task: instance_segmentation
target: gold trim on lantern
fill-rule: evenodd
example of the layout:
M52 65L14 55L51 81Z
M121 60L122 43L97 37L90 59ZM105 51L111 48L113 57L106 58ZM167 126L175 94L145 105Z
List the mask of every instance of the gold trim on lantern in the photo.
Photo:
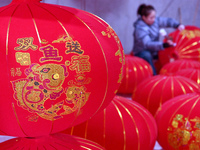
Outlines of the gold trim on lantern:
M117 101L116 102L122 106L128 114L130 117L132 121L135 126L136 134L137 132L138 144L138 150L140 150L140 138L139 131L134 118L133 117L133 116L129 110L129 109L126 108L126 106L124 106L121 102ZM127 104L131 107L138 110L138 109L129 103L125 103ZM139 112L140 116L142 114L138 111L136 112ZM142 117L144 118L143 115ZM146 120L145 121L147 124ZM148 128L149 130L149 125Z
M16 109L15 108L14 103L12 103L13 110L17 121L20 128L24 135L26 135L28 138L28 136L23 129L19 121L19 119L17 115Z
M103 123L103 138L104 140L103 143L104 148L106 144L105 145L106 141L106 107L103 111L104 122Z
M33 16L33 14L28 4L27 5L27 6L31 14L31 15L34 25L38 38L39 42L42 43L42 41L40 37L39 32L37 27L36 22Z
M69 37L70 37L69 34L64 26L61 22L62 21L59 21L57 17L52 13L48 10L43 7L39 6L40 5L34 4L43 9L53 16L63 29L67 35Z
M19 4L14 10L10 17L7 30L6 43L6 55L8 55L8 46L9 34L11 22L13 16L15 12L19 6Z
M112 101L112 102L116 109L121 120L123 128L124 142L124 146L123 150L126 150L126 134L124 122L122 114L120 110L117 105L116 105L114 101Z

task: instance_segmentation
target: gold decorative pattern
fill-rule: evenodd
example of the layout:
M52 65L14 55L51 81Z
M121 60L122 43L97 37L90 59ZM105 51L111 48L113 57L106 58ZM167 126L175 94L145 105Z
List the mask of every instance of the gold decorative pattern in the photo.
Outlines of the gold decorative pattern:
M17 52L15 53L16 61L17 62L21 64L19 65L26 66L31 64L30 55L29 53Z
M184 35L189 39L197 37L200 37L200 30L183 30L182 32L181 30L181 35Z
M199 117L195 117L192 119L190 119L181 114L176 114L171 123L171 126L168 127L168 142L172 147L176 149L180 149L186 146L190 147L189 148L189 150L200 150L200 128L199 130L200 119Z

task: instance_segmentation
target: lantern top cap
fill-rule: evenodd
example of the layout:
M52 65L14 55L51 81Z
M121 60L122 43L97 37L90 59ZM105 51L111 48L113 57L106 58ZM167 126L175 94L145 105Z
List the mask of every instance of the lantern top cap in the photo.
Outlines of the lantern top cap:
M12 0L12 4L14 2L39 2L43 0Z

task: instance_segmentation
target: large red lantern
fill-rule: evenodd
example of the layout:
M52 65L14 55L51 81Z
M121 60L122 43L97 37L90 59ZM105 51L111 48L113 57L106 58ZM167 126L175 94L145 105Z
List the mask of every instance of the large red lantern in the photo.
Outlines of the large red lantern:
M123 72L123 76L122 82L118 90L118 93L123 94L132 94L135 89L140 82L147 78L152 76L153 74L151 67L148 62L138 57L129 55L126 55L125 58L125 66Z
M146 108L147 108L154 116L157 110L163 103L176 96L184 94L191 93L195 92L199 90L199 85L195 82L190 79L186 78L187 77L168 75L158 75L151 77L143 81L138 85L136 90L133 94L132 99L138 102L144 106Z
M176 72L175 75L178 75L186 77L194 81L198 84L200 84L200 69L189 68L187 69L183 69Z
M169 38L171 38L176 45L175 47L169 47L162 51L159 51L159 59L162 65L164 65L169 62L180 59L187 59L191 60L200 61L200 53L199 55L200 49L200 28L193 26L187 26L186 25L185 30L181 31L177 30L169 34Z
M199 93L192 93L184 95L183 95L175 97L176 98L171 99L163 104L157 113L156 117L156 121L158 126L158 141L161 146L166 150L199 150L200 148L199 140L200 134L200 126L199 128L200 120L200 97Z
M104 148L96 143L79 137L67 135L65 134L51 134L53 135L41 136L43 137L29 138L23 137L11 139L2 143L0 143L0 148L3 150L10 150L19 149L28 150L26 149L33 150L105 150Z
M178 71L180 70L189 68L200 69L200 62L192 60L176 60L176 61L169 63L168 63L162 67L159 73L160 74L174 74Z
M135 149L142 150L152 150L155 144L157 136L157 129L155 121L152 115L142 106L136 102L134 102L126 98L118 96L115 96L112 102L101 112L94 116L89 120L84 123L78 125L64 131L62 132L65 133L70 134L82 137L93 141L103 146L108 150L131 150Z
M13 0L10 5L0 8L0 26L1 30L0 45L0 57L1 61L0 66L1 70L0 79L1 90L0 97L0 132L6 135L19 136L36 136L45 135L58 132L70 126L83 122L99 111L104 109L111 101L115 95L122 79L123 61L123 50L119 38L110 26L102 20L94 15L84 11L72 8L41 3L37 0Z

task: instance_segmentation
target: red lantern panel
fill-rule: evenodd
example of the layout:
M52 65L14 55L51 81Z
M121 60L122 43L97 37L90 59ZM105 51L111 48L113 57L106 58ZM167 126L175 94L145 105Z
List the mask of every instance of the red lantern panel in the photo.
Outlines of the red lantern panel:
M199 142L200 130L199 124L200 118L200 111L200 97L199 93L190 93L190 94L178 96L164 103L157 113L156 117L156 121L158 126L158 140L159 144L164 148L162 149L171 150L199 150L200 148Z
M169 63L163 66L160 71L159 74L165 74L163 75L168 74L174 74L178 71L180 70L189 68L200 69L200 62L191 60L176 60L176 61Z
M94 116L89 120L79 125L73 127L62 132L65 133L70 134L78 136L94 141L103 146L108 150L136 149L141 150L147 150L153 149L156 140L157 134L157 128L153 116L143 107L139 104L123 97L116 96L108 107L107 107L101 112Z
M115 95L122 79L123 61L123 50L119 38L111 27L101 19L89 13L76 9L62 6L51 5L43 3L39 3L39 0L14 0L10 5L0 8L0 26L1 30L0 45L0 57L1 61L0 66L1 70L0 79L1 90L0 95L0 118L1 122L0 131L7 135L27 137L46 135L63 130L70 126L78 124L88 119L99 111L104 109L111 101Z
M81 138L64 134L54 134L52 135L34 138L16 138L0 143L0 148L3 150L12 150L16 149L31 150L74 150L72 149L77 150L105 150L104 148L94 142Z
M179 95L196 92L199 90L199 85L195 82L185 77L177 76L170 76L158 75L153 77L152 77L145 80L139 84L136 90L133 94L132 99L143 105L146 108L154 115L159 107L165 102L174 97Z
M140 82L147 78L152 76L153 74L151 67L148 62L138 57L129 55L126 55L125 58L125 66L123 72L123 76L122 82L118 90L118 93L123 94L132 94L135 89Z
M180 70L175 73L175 75L178 75L186 77L194 81L198 84L200 84L200 69L195 69L191 68L190 70L189 68L187 69Z

